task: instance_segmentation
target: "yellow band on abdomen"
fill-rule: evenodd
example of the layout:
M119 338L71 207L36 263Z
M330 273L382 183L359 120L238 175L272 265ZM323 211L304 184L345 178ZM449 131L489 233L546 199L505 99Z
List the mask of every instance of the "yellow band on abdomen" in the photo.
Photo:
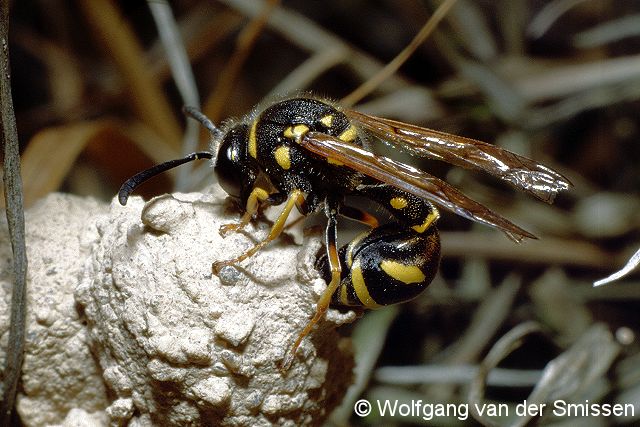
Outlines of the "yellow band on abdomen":
M364 306L368 308L373 309L381 307L371 296L368 291L362 272L359 259L353 263L351 270L351 279L356 295L362 304Z

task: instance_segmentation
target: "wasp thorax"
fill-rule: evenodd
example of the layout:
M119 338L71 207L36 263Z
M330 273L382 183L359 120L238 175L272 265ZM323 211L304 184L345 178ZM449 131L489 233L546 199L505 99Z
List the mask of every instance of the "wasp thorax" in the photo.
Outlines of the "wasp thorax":
M321 132L329 134L336 137L340 135L351 127L351 125L347 117L333 106L329 104L313 98L297 98L280 102L266 109L261 115L260 120L264 122L272 125L275 131L276 127L280 134L288 138L294 139L301 136L308 131Z

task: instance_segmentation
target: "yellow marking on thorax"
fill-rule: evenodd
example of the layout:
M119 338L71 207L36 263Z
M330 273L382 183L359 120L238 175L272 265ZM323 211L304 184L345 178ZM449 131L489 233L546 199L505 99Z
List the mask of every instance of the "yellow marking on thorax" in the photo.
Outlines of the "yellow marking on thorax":
M331 114L327 114L329 115L326 115L319 120L321 124L322 124L328 128L332 126L334 116Z
M424 222L420 225L417 225L410 227L414 230L419 233L422 233L430 227L432 223L434 223L439 217L439 213L435 208L431 208L433 209L427 217L426 217Z
M303 124L299 124L294 126L289 126L284 130L283 135L287 138L296 140L300 138L309 131L309 127Z
M357 129L352 124L350 127L341 133L338 137L341 140L345 142L351 142L355 140L357 136Z
M426 276L420 269L420 268L414 265L406 265L395 261L383 260L380 264L380 268L389 276L405 284L421 283L425 280Z
M381 307L377 302L373 300L369 293L363 276L359 260L356 260L353 264L351 271L351 279L357 298L361 301L362 305L368 308L373 309Z
M339 166L343 166L344 164L344 163L335 159L328 157L326 159L329 164L331 164Z
M389 202L391 206L395 209L399 210L405 208L408 204L407 200L405 198L401 197L393 197Z
M256 130L258 122L258 118L254 120L250 129L249 137L248 150L249 155L255 159L257 159L257 143Z
M290 169L291 165L290 152L289 146L281 145L274 152L274 156L278 165L282 168L286 170Z

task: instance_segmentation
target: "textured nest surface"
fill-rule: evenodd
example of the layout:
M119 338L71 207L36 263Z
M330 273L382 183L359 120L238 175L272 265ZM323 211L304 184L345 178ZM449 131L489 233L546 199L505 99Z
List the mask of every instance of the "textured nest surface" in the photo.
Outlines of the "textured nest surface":
M24 376L24 392L19 395L19 411L28 425L56 424L82 416L101 425L107 422L136 425L317 425L329 415L351 381L352 358L349 345L333 331L337 323L353 320L353 313L331 313L332 322L323 323L318 331L303 342L293 367L283 376L277 365L313 312L313 302L326 285L310 267L320 246L318 238L309 239L304 246L277 243L243 263L241 268L225 268L222 281L211 274L211 261L237 255L268 231L266 224L258 230L250 226L247 234L234 233L223 240L217 231L220 225L237 219L237 215L224 216L224 204L210 195L196 193L162 196L145 204L138 198L132 198L126 208L114 203L109 207L90 200L54 194L33 208L27 219L30 254L30 317ZM2 313L5 327L8 318L5 304ZM5 277L3 288L9 287Z

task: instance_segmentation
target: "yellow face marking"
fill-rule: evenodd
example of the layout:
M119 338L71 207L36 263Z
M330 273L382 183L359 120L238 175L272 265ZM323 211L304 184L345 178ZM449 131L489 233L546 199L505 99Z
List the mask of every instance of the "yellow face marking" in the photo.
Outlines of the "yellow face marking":
M296 140L300 138L309 131L309 127L303 124L299 124L294 126L289 126L284 130L283 135L287 138Z
M282 168L286 170L290 169L291 165L290 150L288 146L280 145L274 152L274 156L278 165Z
M362 272L359 260L356 260L353 264L351 271L351 278L354 289L357 297L363 305L368 308L373 309L381 307L378 303L373 300L368 291Z
M408 204L407 200L405 198L401 197L395 197L391 199L389 203L390 203L391 207L398 210L405 208Z
M380 268L389 276L405 284L422 283L426 277L422 271L416 265L406 265L395 261L383 260L380 264Z
M439 213L434 207L432 211L427 217L426 216L424 223L420 225L412 226L411 228L415 230L416 232L421 233L422 233L430 227L432 223L434 223L439 217Z
M341 133L338 137L341 140L345 142L351 142L355 140L357 136L357 132L356 128L352 125L350 127Z
M339 166L343 166L344 164L343 162L333 159L329 157L327 157L327 161L330 165L331 164Z
M332 126L334 116L332 114L328 114L320 119L320 123L324 125L324 126L328 128Z
M249 155L255 159L257 159L257 146L256 129L258 121L256 118L252 124L249 135L248 151Z

